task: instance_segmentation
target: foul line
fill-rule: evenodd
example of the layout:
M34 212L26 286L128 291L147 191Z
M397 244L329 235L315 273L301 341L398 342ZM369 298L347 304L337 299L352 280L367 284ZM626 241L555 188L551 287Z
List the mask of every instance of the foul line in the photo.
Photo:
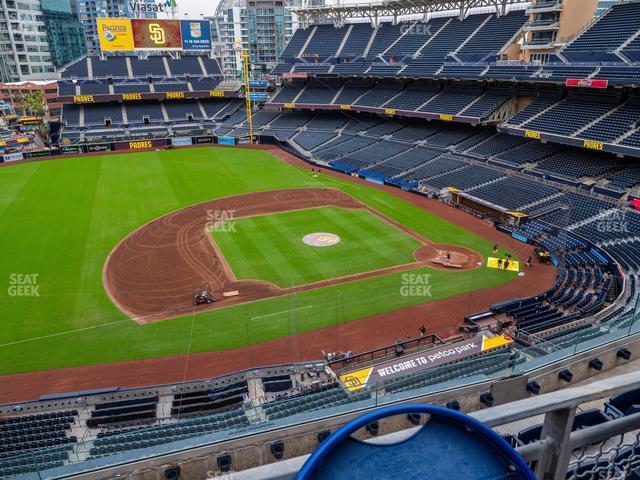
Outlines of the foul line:
M259 316L255 317L252 317L252 321L253 320L261 318L264 318L281 314L300 310L310 309L313 307L309 305L309 306L300 307L283 311L273 313Z
M0 348L8 346L40 340L48 338L60 336L68 334L76 333L89 330L122 323L126 322L130 322L132 320L126 319L127 320L122 320L88 327L62 332L52 334L38 337L34 337L29 339L20 340L4 344L0 344Z

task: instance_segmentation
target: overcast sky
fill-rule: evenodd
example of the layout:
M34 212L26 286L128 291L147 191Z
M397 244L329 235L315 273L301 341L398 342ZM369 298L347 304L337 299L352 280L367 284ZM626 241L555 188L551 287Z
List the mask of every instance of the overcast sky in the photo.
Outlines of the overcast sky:
M209 16L213 15L220 0L177 0L178 12L176 16L180 18L188 18L195 19L200 18L200 14L204 14L204 16ZM345 4L372 2L376 0L342 0L341 3L347 3ZM337 3L335 0L325 0L326 5L327 4ZM381 2L384 0L377 0Z
M178 7L178 16L181 18L185 18L185 12L188 18L200 18L201 13L207 16L213 15L218 4L218 0L176 0Z

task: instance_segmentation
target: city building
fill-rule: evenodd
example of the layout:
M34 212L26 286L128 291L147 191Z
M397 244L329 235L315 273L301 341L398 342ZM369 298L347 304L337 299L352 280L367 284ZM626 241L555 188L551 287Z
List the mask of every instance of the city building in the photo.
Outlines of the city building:
M73 11L70 0L41 0L41 6L50 48L52 61L55 67L59 68L77 59L86 53L86 49L84 32L84 28Z
M53 63L40 0L26 0L18 2L14 0L0 0L0 81L11 81L34 80L53 78L55 70Z
M598 0L534 0L526 12L529 16L529 22L524 26L525 38L522 46L524 61L547 61L551 55L557 52L579 34L592 20L598 7Z
M297 17L288 7L300 5L300 0L289 1L275 0L222 0L218 5L214 17L206 17L211 21L213 41L222 45L223 53L221 62L224 75L233 76L238 75L242 67L239 49L249 50L252 67L256 70L267 72L275 65L286 44L298 27ZM323 0L312 4L324 4Z
M99 42L96 21L97 18L110 17L118 17L157 18L157 13L153 12L144 12L134 11L130 8L130 4L146 3L148 4L156 2L153 0L77 0L78 17L84 28L86 45L88 52L95 52L99 51Z
M50 80L54 78L56 69L82 55L85 50L82 44L82 26L74 17L70 0L0 0L0 81L7 82L19 81Z
M596 16L600 16L610 7L615 4L622 3L623 3L628 0L599 0L598 5L596 12Z
M23 98L27 94L37 90L42 91L46 102L44 118L56 120L60 115L61 105L58 101L57 94L57 85L56 81L24 81L20 82L0 83L0 102L11 105L13 113L19 116L26 116L31 114L24 103Z

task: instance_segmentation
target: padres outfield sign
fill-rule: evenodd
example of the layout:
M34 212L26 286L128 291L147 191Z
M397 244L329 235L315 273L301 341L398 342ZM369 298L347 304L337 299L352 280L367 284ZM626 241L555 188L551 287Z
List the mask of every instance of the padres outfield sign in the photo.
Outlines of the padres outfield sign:
M441 346L430 350L405 356L400 359L396 359L381 364L340 375L340 380L349 391L356 391L376 382L394 378L456 361L493 349L507 345L513 342L511 338L503 335L492 337L480 335L469 340Z
M152 142L150 140L146 140L144 141L139 141L129 142L129 148L133 150L139 149L143 149L152 148L153 146Z

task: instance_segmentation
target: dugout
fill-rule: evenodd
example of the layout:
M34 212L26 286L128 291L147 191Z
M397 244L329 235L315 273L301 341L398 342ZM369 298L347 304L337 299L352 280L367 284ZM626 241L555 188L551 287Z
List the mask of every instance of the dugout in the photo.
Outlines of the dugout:
M488 217L492 220L499 223L505 223L514 225L518 225L522 222L526 221L528 215L520 212L510 211L504 208L479 199L460 190L449 187L449 200L452 205L463 210L476 212L484 218Z

